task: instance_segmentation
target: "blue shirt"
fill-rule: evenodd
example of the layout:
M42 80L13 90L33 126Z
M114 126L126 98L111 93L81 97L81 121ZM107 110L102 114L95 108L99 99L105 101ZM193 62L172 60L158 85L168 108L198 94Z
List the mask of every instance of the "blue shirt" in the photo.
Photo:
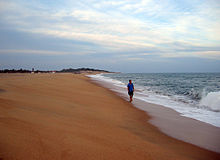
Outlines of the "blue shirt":
M133 92L133 87L134 89L133 84L134 83L128 83L127 87L128 87L129 92Z

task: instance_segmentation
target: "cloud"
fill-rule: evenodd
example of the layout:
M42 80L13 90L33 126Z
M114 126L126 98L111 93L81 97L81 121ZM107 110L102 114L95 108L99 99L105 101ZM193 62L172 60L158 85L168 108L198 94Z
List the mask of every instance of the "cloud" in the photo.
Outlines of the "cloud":
M202 51L198 52L183 52L173 53L172 52L170 53L160 55L163 57L170 58L187 57L193 57L204 58L209 59L220 60L220 52L218 51Z
M16 48L7 48L7 53L14 51L35 54L45 53L50 54L69 54L86 53L97 54L111 53L113 59L115 55L135 55L134 59L141 59L140 54L146 53L151 55L155 55L163 57L176 57L195 56L207 58L219 58L219 49L214 51L211 49L220 47L220 20L219 2L212 0L202 2L198 0L192 1L188 0L179 2L171 0L163 0L155 1L151 0L105 1L100 1L96 0L90 1L56 1L51 5L43 1L21 1L11 0L9 1L0 1L0 21L15 30L30 33L34 35L38 34L50 37L55 37L68 40L72 40L76 42L72 44L73 51L53 51L50 49L37 49L23 48L19 50ZM85 42L85 44L80 44L76 41ZM197 51L198 47L202 50Z
M30 50L14 49L0 49L0 54L13 54L11 53L15 54L13 53L17 54L15 53L30 54L40 54L55 55L66 55L70 54L79 55L91 54L91 52L72 52L58 51L42 50Z

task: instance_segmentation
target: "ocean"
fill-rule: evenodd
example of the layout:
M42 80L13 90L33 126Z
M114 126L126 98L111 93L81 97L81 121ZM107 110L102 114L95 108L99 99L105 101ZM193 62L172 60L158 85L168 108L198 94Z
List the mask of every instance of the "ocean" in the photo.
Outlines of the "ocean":
M131 79L135 87L135 91L134 98L142 100L150 103L157 104L170 108L180 113L180 115L198 120L212 125L220 128L220 73L112 73L110 74L100 74L89 76L94 79L110 83L116 87L119 92L123 91L127 94L125 89L126 89L129 79Z

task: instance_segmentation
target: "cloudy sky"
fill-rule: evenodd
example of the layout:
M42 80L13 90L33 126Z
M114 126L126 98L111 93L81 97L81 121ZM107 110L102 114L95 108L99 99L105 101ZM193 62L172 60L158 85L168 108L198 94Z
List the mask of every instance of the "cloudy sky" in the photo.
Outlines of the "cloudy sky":
M220 0L36 0L0 0L0 69L11 68L20 68L31 69L32 67L43 70L69 68L88 67L125 72L220 72Z

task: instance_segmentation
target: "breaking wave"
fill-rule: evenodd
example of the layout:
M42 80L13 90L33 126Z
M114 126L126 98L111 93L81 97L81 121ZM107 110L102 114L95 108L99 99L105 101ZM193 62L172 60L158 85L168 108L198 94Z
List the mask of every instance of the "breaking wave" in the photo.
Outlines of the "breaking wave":
M204 106L209 108L207 109L209 109L216 112L220 112L220 91L218 92L211 92L209 93L200 100L200 106Z

